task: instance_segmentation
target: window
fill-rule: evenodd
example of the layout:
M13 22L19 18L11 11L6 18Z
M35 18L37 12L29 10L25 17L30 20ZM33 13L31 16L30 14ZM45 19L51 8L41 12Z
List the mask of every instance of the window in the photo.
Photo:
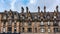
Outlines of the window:
M48 21L47 23L49 27L50 23L50 22Z
M53 24L54 26L58 26L58 24L55 20Z
M48 32L50 32L50 29L48 29Z
M28 32L32 32L32 28L28 28Z
M45 32L45 29L43 28L41 28L40 32Z
M14 18L17 19L17 17L18 16L14 15Z
M6 19L6 15L2 17L4 18L2 19Z
M21 18L24 19L24 16Z
M32 23L30 22L28 24L30 27Z
M51 16L47 16L47 19L51 18L49 17Z
M53 17L56 18L56 16Z
M14 32L16 32L16 28L14 28Z
M22 28L22 32L24 32L24 28Z
M10 26L12 23L12 21L10 19L9 22Z
M38 14L38 19L40 19L40 16Z
M31 19L31 17L28 17L28 19Z
M12 27L8 27L8 31L11 32L12 31Z
M54 28L54 32L58 32L58 28Z
M4 27L3 30L4 33L6 31Z
M44 25L43 21L41 21L40 25Z
M40 18L43 19L43 17Z

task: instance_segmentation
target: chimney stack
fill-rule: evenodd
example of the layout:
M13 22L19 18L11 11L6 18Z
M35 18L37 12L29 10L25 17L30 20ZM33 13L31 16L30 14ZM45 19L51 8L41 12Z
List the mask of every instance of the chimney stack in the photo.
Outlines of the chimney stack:
M38 12L40 12L40 7L38 5Z
M58 12L58 4L56 7L56 11Z
M46 12L46 6L44 6L44 12Z
M28 7L26 7L26 11L28 14Z
M24 8L22 6L21 9L22 13L24 13Z

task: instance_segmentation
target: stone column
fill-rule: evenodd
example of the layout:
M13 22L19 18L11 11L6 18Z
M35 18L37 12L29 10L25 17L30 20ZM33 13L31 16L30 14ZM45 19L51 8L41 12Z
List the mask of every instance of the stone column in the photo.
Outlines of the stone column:
M16 32L19 33L19 22L17 22L16 25Z
M14 21L12 24L12 33L14 33Z
M54 30L54 27L52 25L51 27L51 31L53 34Z
M46 34L48 34L48 26L45 27L46 31Z
M28 30L27 26L28 27L29 27L26 21L24 24L24 26L25 30L23 31L27 32Z
M23 28L22 23L22 21L20 24L20 32L22 32L22 26Z
M0 34L1 32L1 20L0 22Z
M40 23L38 21L36 25L37 27L37 32L39 32Z
M32 22L32 32L34 32L34 22Z
M3 23L1 23L1 33L3 33Z
M25 27L25 31L26 33L28 29L26 28L28 27Z
M6 30L6 34L8 31L8 23L7 21L5 26Z

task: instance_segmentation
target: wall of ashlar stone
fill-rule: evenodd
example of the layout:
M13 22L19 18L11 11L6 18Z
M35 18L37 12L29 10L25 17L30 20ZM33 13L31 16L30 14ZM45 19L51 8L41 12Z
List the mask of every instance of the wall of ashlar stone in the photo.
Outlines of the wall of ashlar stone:
M32 33L35 33L33 32L37 33L36 32L39 33L40 33L40 27L41 29L40 22L32 22L32 24L30 28L32 28ZM54 32L53 27L54 29L53 24L53 22L49 22L52 24L49 26L47 24L47 22L44 22L44 26L41 27L45 28L46 32L47 33L48 33L48 26L50 28L51 33ZM22 31L22 27L24 27L24 32L28 32L28 27L29 27L27 22L24 22L24 24L21 28L21 32ZM34 29L37 28L37 30ZM21 25L22 25L22 24L21 23Z

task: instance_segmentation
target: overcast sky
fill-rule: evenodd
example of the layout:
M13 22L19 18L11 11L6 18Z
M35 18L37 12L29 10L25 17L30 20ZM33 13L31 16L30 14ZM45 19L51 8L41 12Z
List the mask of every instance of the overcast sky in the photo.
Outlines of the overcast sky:
M4 10L8 10L12 9L10 10L21 12L21 8L23 5L24 9L25 9L27 5L29 7L29 11L32 12L37 12L38 11L37 8L39 5L42 11L44 6L44 5L48 8L45 10L50 11L54 12L52 11L54 11L56 6L58 5L60 10L60 0L0 0L0 12L3 12ZM25 11L26 11L27 10L25 10Z

